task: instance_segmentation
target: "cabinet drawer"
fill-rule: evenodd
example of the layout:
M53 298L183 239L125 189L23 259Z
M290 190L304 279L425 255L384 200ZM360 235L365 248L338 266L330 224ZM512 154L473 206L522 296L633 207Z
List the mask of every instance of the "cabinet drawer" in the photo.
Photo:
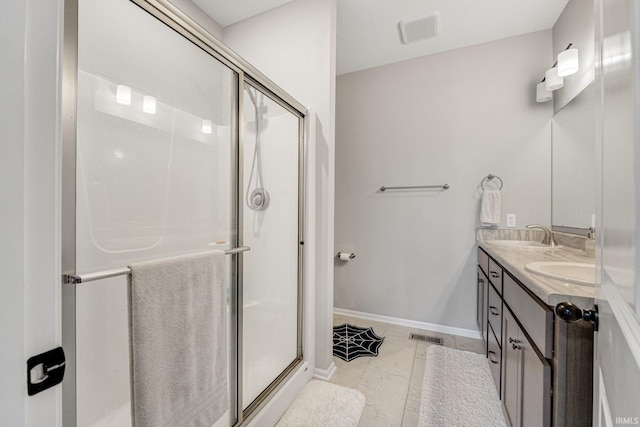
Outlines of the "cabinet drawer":
M552 310L541 302L535 297L528 294L509 274L504 274L504 302L516 315L517 319L545 358L552 359L553 339L553 314Z
M488 276L490 281L496 289L499 295L502 295L503 289L502 276L503 278L503 270L493 259L489 258L489 269Z
M487 315L488 321L493 329L497 338L498 338L498 343L502 346L501 338L502 336L502 299L493 286L489 285L488 288L489 293L488 298L488 304Z
M496 388L499 397L502 398L501 393L501 361L502 353L494 332L490 326L487 333L488 337L488 359L489 365Z
M478 250L478 254L477 256L478 260L478 264L482 269L486 276L487 274L488 276L489 266L489 257L487 253L482 249L479 246Z
M478 281L477 285L477 320L478 328L481 334L484 345L486 356L487 328L487 314L488 296L487 291L490 286L483 270L478 265L477 270L477 277Z

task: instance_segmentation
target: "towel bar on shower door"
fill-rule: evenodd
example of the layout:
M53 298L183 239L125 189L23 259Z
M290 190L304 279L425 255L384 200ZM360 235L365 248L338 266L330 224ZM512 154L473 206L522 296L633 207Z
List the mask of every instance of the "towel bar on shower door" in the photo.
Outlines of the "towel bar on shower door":
M130 274L131 272L130 268L126 267L117 269L109 270L100 272L90 273L79 275L63 275L63 282L69 284L76 284L89 282L108 278ZM251 248L247 246L240 246L233 249L224 250L225 255L231 255L249 251Z

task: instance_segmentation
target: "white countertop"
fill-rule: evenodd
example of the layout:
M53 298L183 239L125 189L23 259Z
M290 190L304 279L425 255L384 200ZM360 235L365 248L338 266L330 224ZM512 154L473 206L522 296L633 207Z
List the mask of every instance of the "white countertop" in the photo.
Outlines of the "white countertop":
M580 306L592 306L595 293L595 286L581 285L545 277L525 270L525 264L532 262L551 262L555 261L568 262L594 263L594 259L586 257L583 251L569 247L542 249L536 249L512 247L508 247L489 243L485 240L478 240L477 244L546 304L553 307L560 302L568 301Z

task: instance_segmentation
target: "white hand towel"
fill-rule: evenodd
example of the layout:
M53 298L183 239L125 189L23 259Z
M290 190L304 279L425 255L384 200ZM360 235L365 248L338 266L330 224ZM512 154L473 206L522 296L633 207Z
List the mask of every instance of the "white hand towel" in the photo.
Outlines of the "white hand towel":
M498 226L501 222L501 192L497 189L486 189L483 193L480 211L480 221L483 226Z
M227 347L226 343L225 256L221 250L139 263L130 266L132 272L129 286L132 411L133 426L138 427L211 427L225 412L229 406L227 379Z

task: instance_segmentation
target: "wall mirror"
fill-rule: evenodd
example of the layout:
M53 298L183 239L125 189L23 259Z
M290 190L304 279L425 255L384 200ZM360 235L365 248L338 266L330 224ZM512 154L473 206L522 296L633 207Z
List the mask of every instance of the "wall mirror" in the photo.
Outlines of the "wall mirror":
M555 114L552 120L552 224L555 231L586 235L590 226L595 227L595 97L595 84L590 84L575 97L563 108Z

